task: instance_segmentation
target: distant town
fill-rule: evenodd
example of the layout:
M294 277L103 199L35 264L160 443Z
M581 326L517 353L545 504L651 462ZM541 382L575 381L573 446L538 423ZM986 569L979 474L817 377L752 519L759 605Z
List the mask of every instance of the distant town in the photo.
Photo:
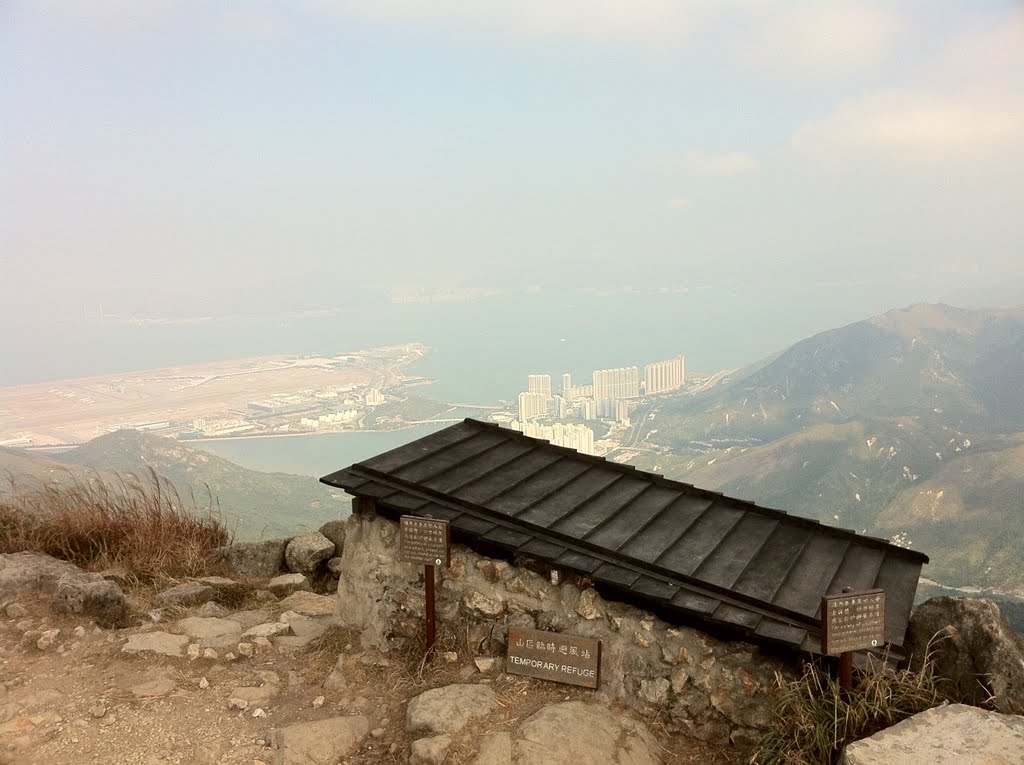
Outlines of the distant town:
M586 454L595 455L605 453L610 445L618 445L618 439L606 439L606 444L596 444L594 430L582 423L560 422L565 420L602 421L625 427L631 425L630 414L635 402L643 396L673 392L682 388L685 381L685 358L682 354L673 358L646 364L642 379L638 366L594 370L591 383L574 385L570 373L562 374L559 394L553 394L551 374L532 374L528 376L528 390L518 395L518 419L502 414L492 414L492 419L503 422L529 436L546 439L555 445L569 447Z

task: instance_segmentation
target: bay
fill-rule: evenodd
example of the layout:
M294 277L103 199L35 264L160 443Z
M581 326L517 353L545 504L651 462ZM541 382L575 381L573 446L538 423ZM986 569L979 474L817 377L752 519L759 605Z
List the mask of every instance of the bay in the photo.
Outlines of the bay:
M222 439L189 443L197 448L210 452L251 470L266 472L282 472L318 478L353 464L398 447L446 426L441 424L425 424L392 431L370 431L343 433L331 433L285 437Z

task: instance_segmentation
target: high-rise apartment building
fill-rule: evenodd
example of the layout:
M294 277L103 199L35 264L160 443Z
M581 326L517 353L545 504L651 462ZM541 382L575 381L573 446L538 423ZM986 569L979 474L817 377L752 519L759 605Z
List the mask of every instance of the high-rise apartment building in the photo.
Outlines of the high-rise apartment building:
M546 400L552 398L551 376L548 374L532 374L528 376L528 393L538 393L543 395Z
M572 401L572 386L571 375L565 372L562 376L562 386L561 395L568 401Z
M532 392L524 392L519 394L518 402L519 406L519 420L524 423L537 418L546 416L548 405L547 400L542 393Z
M593 396L594 400L611 399L634 398L640 396L639 370L636 366L603 370L595 370L593 374Z
M679 389L684 383L684 356L680 355L674 358L649 364L645 368L645 393L654 394Z

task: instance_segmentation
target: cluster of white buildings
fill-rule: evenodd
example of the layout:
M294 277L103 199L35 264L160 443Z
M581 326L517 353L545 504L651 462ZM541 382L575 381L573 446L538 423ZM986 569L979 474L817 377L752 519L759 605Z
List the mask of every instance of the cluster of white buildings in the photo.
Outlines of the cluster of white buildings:
M511 421L511 426L528 435L533 435L593 454L593 431L583 425L562 424L557 422L552 425L538 424L537 420L612 420L628 426L631 401L645 395L665 393L681 388L685 382L684 357L680 355L673 358L644 365L642 377L640 367L634 366L595 370L589 383L574 386L570 373L562 374L559 393L553 393L551 374L529 374L527 382L527 390L518 395L518 420ZM583 443L585 448L578 448L577 443ZM590 435L582 433L581 428Z
M569 372L562 375L560 393L552 394L552 380L550 374L532 374L528 376L528 389L518 395L519 422L529 422L539 419L573 419L592 420L596 419L615 420L628 424L630 401L644 395L665 393L681 388L685 382L684 356L679 356L645 365L642 378L638 366L594 370L590 384L574 386Z
M555 423L551 425L542 425L531 422L523 422L521 426L521 432L528 436L545 439L555 445L574 449L584 454L596 455L593 430L585 425L569 423Z

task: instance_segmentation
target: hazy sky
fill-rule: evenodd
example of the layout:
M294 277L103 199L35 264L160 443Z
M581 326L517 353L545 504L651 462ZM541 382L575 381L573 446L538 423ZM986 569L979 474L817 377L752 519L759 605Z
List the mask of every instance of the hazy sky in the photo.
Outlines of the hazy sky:
M289 307L328 304L351 285L699 284L779 287L788 280L827 284L906 283L908 296L941 295L969 285L1024 285L1024 5L1018 2L723 2L719 0L317 0L216 2L212 0L7 0L0 5L0 296L5 311L39 313L100 302L113 310L156 313L237 305L241 297Z

